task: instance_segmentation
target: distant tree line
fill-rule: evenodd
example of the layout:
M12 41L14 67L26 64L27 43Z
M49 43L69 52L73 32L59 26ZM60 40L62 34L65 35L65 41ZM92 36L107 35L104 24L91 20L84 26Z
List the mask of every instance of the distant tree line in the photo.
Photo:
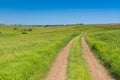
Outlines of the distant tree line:
M28 25L16 24L9 24L11 25L4 24L0 24L0 26L6 25L9 26L31 26L35 27L33 26L40 27L57 27L66 26L70 26L81 25L85 25L82 23L78 24L67 24L63 25L65 24L53 25Z
M0 26L6 25L4 24L0 24Z

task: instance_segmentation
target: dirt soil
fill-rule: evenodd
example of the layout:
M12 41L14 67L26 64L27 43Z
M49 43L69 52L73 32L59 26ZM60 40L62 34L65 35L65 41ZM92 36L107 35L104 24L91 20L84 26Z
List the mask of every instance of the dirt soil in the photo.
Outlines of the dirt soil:
M82 43L82 48L84 57L86 60L88 67L89 68L92 80L116 80L114 79L110 76L105 68L106 67L102 67L104 66L100 64L98 60L94 55L90 49L85 41L84 36L82 38L81 45Z
M100 28L120 28L120 24L96 24L98 25L93 25L93 27Z
M58 55L52 67L47 76L45 80L66 80L66 76L67 64L67 59L71 45L72 45L73 40L71 40L66 46Z

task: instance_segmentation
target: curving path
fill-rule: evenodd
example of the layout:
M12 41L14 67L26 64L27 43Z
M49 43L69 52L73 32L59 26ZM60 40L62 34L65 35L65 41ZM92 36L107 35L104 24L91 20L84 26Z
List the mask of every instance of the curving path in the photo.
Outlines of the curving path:
M110 76L106 70L99 62L90 49L85 41L84 36L85 35L83 35L81 43L82 44L82 48L84 57L86 60L88 67L89 68L92 80L116 80L114 79Z
M71 40L66 46L58 55L53 65L53 66L47 76L45 80L66 80L66 75L67 63L67 59L71 45L72 45L73 40Z
M98 60L94 55L88 46L84 38L84 33L81 41L83 54L83 55L86 60L88 67L89 68L92 80L116 80L114 79L110 76L105 68L100 64ZM45 80L66 80L66 76L67 62L67 58L69 54L70 48L72 44L73 40L71 40L66 46L58 55L52 67L47 76Z

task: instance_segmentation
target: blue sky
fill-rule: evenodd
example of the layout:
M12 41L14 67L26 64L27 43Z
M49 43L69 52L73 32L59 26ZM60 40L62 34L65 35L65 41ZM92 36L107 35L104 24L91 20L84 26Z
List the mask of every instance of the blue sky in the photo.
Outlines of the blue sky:
M70 24L83 23L87 24L112 23L120 23L120 1L118 0L0 0L0 23L11 24L40 24L44 25L49 24Z

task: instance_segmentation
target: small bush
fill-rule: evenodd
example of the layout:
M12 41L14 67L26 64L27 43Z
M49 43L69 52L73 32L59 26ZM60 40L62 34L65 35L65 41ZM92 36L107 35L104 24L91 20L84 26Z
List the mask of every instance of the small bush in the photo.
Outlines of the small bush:
M32 28L30 28L26 31L32 31Z
M14 30L17 30L16 26L15 28L14 26Z
M82 23L80 23L80 25L85 25Z
M27 34L27 32L25 31L23 31L22 34Z

